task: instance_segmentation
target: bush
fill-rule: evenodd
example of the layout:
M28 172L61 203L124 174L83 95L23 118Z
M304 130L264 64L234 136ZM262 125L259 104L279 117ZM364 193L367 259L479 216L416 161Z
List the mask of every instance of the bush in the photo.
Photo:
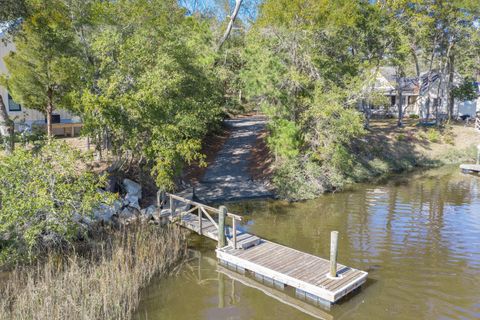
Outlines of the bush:
M314 178L320 172L319 168L313 168L309 165L308 169L297 159L289 159L277 163L278 166L272 181L276 189L277 194L284 199L292 200L311 199L324 192L323 186Z
M399 141L403 141L407 139L405 138L407 138L405 134L401 133L400 133L396 136L396 140Z
M433 128L429 128L426 133L426 137L429 141L433 143L437 143L441 140L441 136L439 131L437 129Z
M68 245L70 241L78 237L83 232L79 224L75 222L74 216L91 216L94 208L103 202L109 202L113 199L112 195L99 193L98 189L104 187L105 179L87 170L84 163L88 161L84 155L62 143L53 142L47 145L29 150L19 148L12 155L0 157L0 265L6 262L15 262L19 260L33 260L41 252L46 249Z
M415 114L410 114L409 117L411 119L419 119L419 115Z

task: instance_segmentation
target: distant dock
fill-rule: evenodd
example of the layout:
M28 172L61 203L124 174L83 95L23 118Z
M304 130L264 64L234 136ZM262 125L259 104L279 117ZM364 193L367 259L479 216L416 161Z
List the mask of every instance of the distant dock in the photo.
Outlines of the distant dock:
M243 217L228 212L226 207L214 208L177 195L165 193L163 196L159 196L159 203L169 203L169 209L162 210L162 216L167 217L170 221L218 242L216 254L221 265L242 274L248 274L262 283L267 283L276 288L282 290L287 286L295 288L296 296L317 304L329 306L352 292L366 282L369 273L336 263L338 234L332 231L330 260L325 259L260 238L255 235L240 231L237 226ZM227 218L231 218L232 222L230 227L225 224ZM218 220L213 219L212 215L218 215Z
M477 159L476 164L462 164L461 163L460 168L463 173L478 174L476 175L480 174L480 144L478 145L477 146ZM478 123L480 123L480 118L477 118Z
M461 163L460 168L463 173L467 173L480 174L480 164L462 164Z

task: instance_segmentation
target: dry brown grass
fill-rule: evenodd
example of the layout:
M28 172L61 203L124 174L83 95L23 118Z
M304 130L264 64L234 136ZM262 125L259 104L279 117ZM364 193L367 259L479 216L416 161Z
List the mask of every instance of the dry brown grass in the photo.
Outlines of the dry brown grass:
M0 319L130 319L139 301L139 291L149 283L153 276L168 274L186 253L185 236L179 228L174 226L162 229L145 226L135 230L118 232L98 246L94 248L87 254L73 254L67 259L51 256L43 262L34 267L18 268L12 271L6 284L0 292Z

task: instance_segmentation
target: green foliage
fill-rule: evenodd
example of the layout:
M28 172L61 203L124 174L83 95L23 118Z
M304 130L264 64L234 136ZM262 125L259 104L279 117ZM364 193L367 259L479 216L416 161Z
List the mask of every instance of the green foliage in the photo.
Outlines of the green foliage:
M49 107L53 109L57 107L66 108L70 107L69 92L79 84L82 73L81 62L77 54L78 49L75 45L73 32L67 10L64 4L60 0L48 1L43 1L30 2L29 10L33 13L21 23L21 29L14 37L16 51L11 53L4 59L8 70L8 75L3 75L2 83L7 86L15 100L22 104L45 113Z
M247 37L246 43L245 66L241 73L247 97L259 104L270 119L268 144L276 158L275 184L282 194L291 199L309 197L313 194L342 187L349 180L348 173L356 161L350 149L353 139L363 134L362 116L356 109L356 99L365 84L360 79L362 66L367 63L361 60L367 56L372 64L377 59L379 52L372 33L366 32L368 28L376 28L382 23L380 19L373 21L375 8L365 10L355 1L265 1L261 8L259 19ZM353 45L357 54L351 54Z
M453 97L462 101L472 101L477 99L478 97L478 84L472 79L471 78L467 78L459 85L453 88L452 91Z
M91 217L93 209L101 203L112 200L112 195L98 193L98 189L105 185L105 178L84 169L88 159L65 144L53 142L40 148L29 150L18 148L12 155L0 157L0 264L17 260L34 259L46 244L44 239L49 237L55 241L57 246L77 238L81 230L74 219L74 215Z
M105 138L105 131L115 154L121 157L133 155L137 160L146 160L159 186L173 188L175 180L185 163L204 159L200 151L202 138L220 120L222 99L221 87L215 76L212 64L216 56L211 40L209 25L192 17L186 17L175 1L147 1L136 0L111 3L97 3L100 9L97 24L86 44L89 49L90 75L87 86L77 90L76 106L83 116L85 133L93 137L97 144Z
M298 156L300 150L301 142L299 131L294 122L283 119L279 119L279 120L271 123L269 127L270 135L267 141L274 153L276 157L279 157L289 159L294 158Z
M405 134L401 133L400 133L396 135L396 140L398 141L402 141L406 140L407 136Z
M440 142L441 138L441 135L438 129L434 128L430 128L426 131L426 135L427 140L433 143L437 143Z
M289 159L283 160L278 164L278 168L276 171L272 181L276 188L277 194L281 197L288 200L311 199L325 191L321 181L317 179L319 175L320 168L314 163L302 164L300 159L296 158Z

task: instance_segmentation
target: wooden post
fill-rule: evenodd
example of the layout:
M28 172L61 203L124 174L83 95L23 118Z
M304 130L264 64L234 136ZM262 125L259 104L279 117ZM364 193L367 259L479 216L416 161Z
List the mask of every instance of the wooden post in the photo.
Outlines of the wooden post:
M233 216L232 220L233 236L233 248L236 249L237 249L237 242L236 225L236 220Z
M199 234L202 235L202 212L200 207L198 207L198 211L199 227Z
M330 258L330 276L335 278L336 276L337 278L337 265L338 245L338 231L332 231L331 234Z
M176 204L174 199L170 196L170 215L173 216L175 212L176 208Z
M157 192L157 207L159 207L159 208L165 203L166 195L165 191L161 189Z
M479 165L480 163L480 144L478 145L477 146L477 159L476 164Z
M221 248L226 246L225 227L225 220L227 213L227 208L224 206L220 206L219 209L219 214L218 233L218 247Z
M167 199L167 195L165 190L162 190L161 195L161 200L160 198L162 205L163 208L163 205L166 205Z

